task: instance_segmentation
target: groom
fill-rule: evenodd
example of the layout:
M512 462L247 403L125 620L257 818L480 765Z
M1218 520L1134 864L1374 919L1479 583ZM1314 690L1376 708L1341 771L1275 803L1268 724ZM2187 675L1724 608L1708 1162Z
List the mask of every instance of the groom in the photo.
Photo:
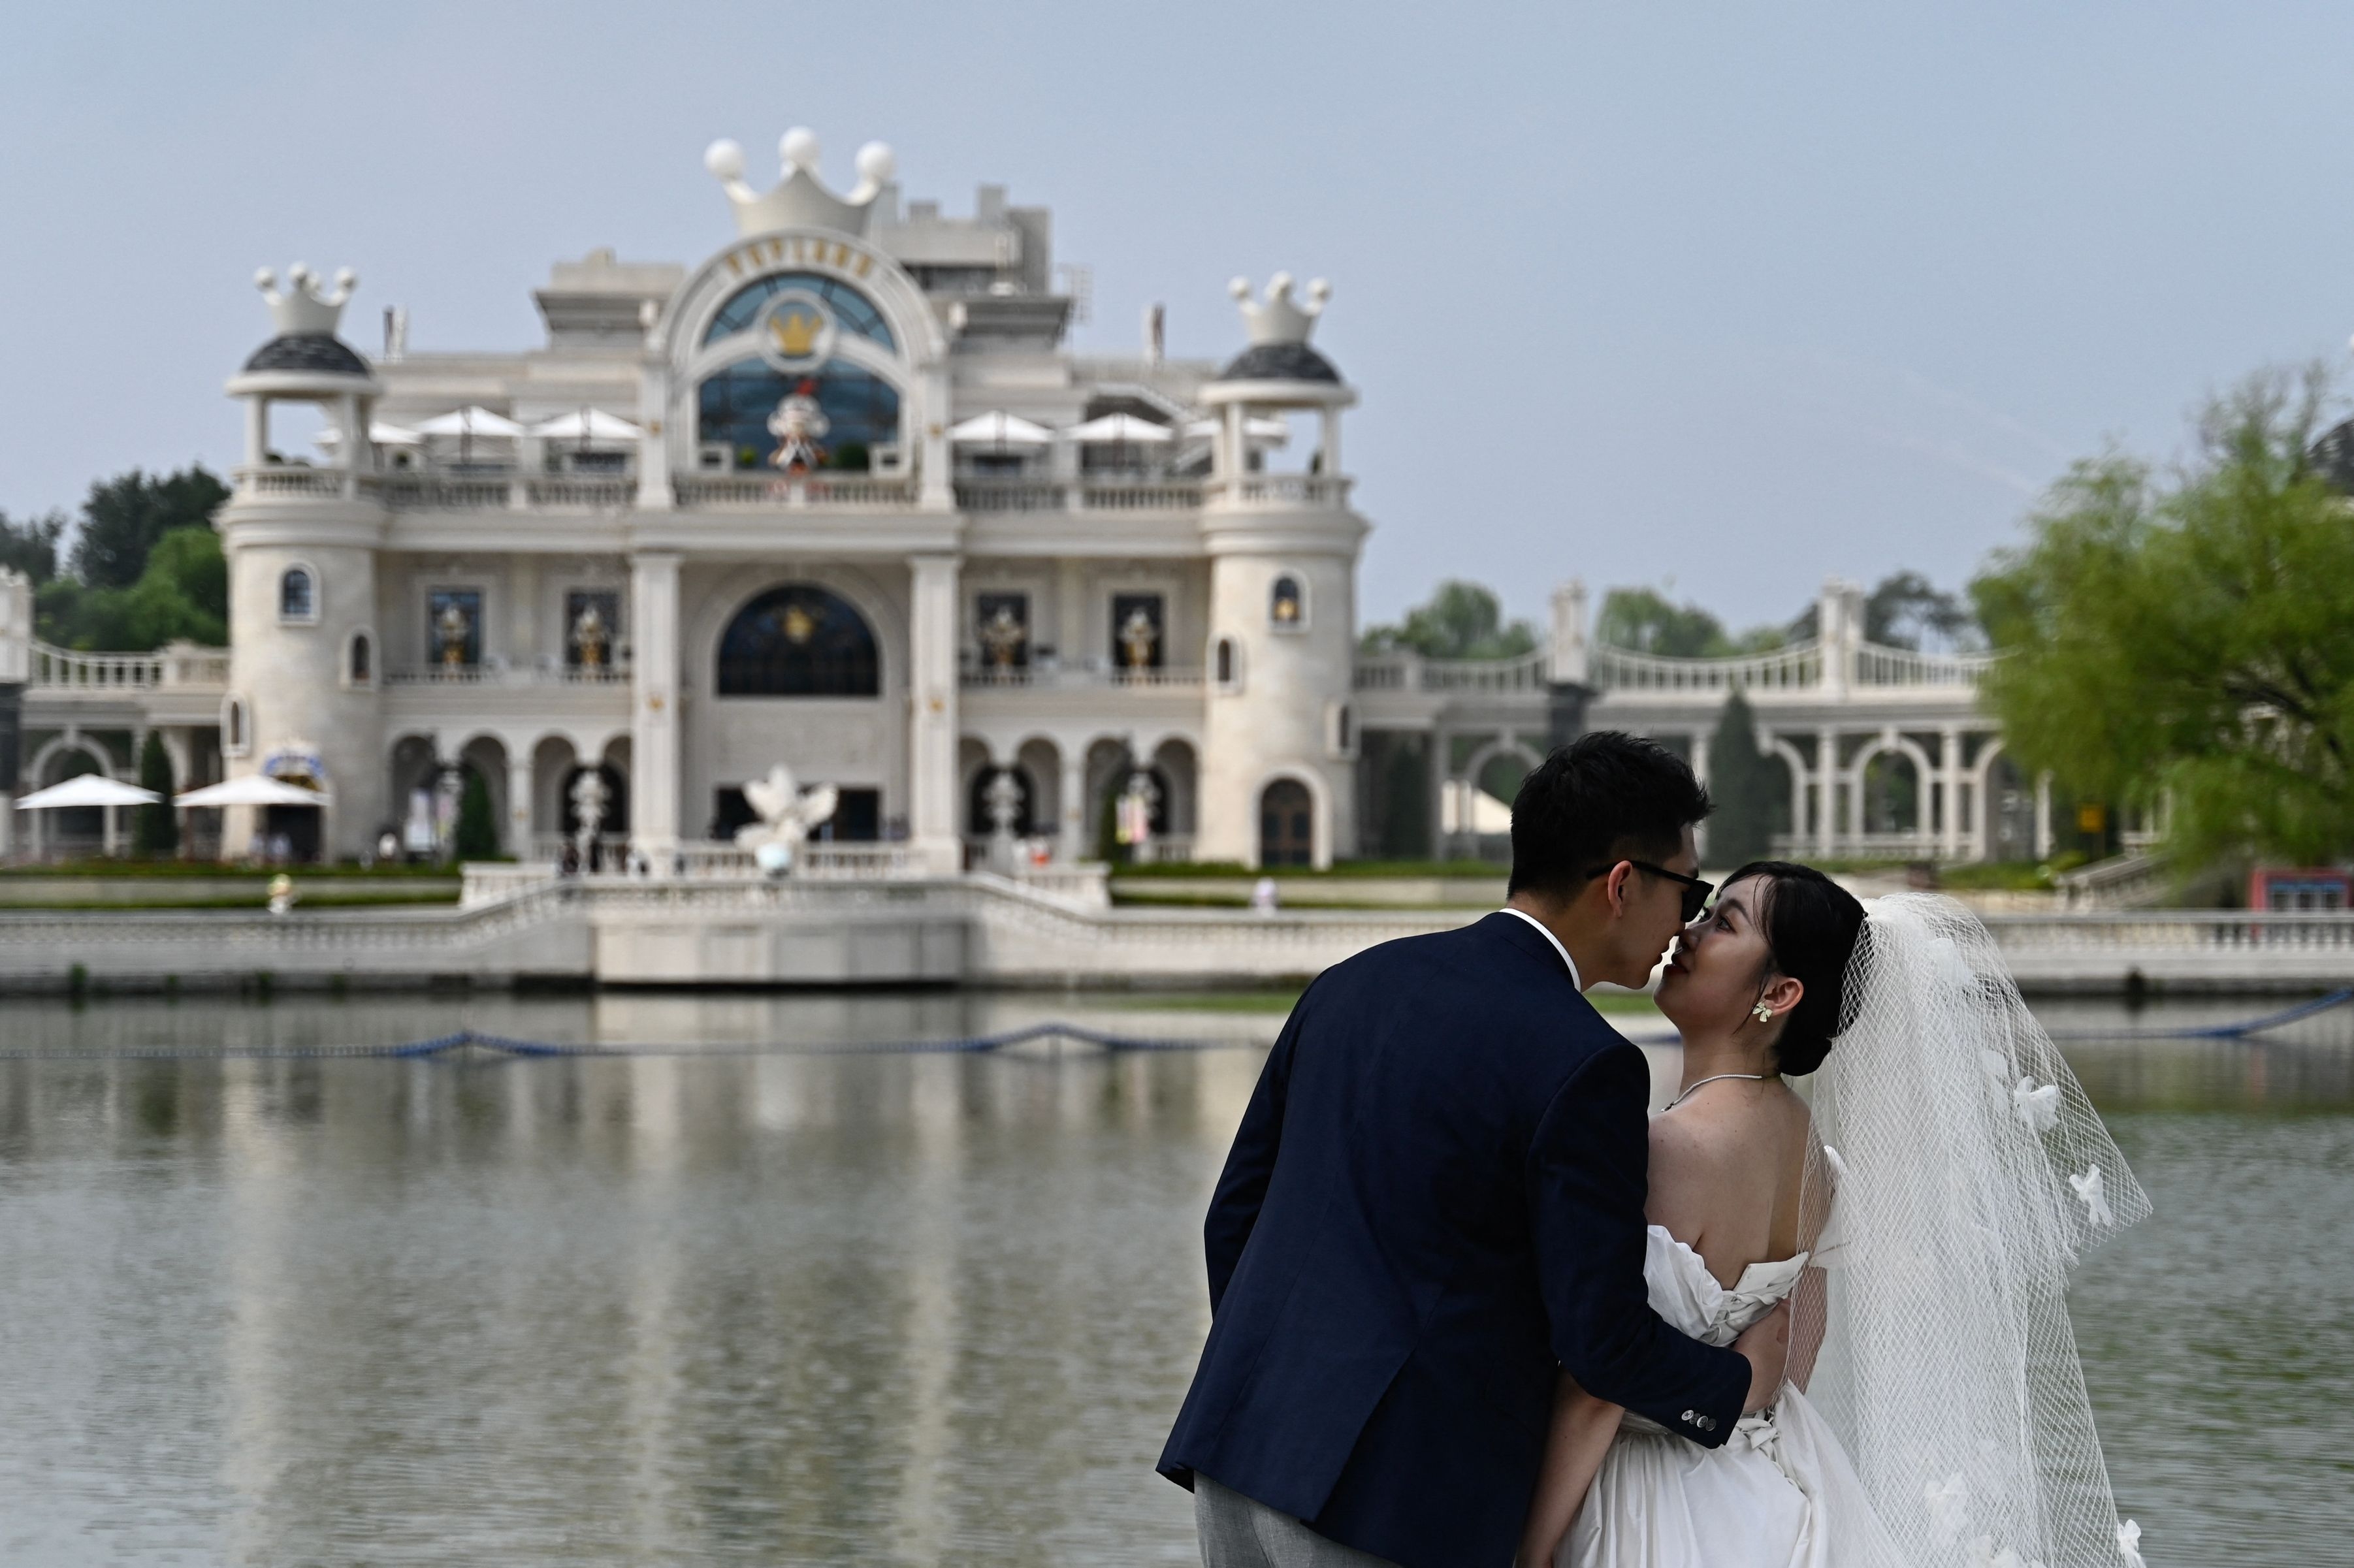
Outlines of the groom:
M1725 1442L1744 1411L1768 1404L1784 1373L1785 1319L1777 1312L1724 1350L1672 1332L1648 1306L1645 1285L1648 1065L1580 995L1599 980L1639 988L1702 897L1692 830L1711 803L1684 762L1649 740L1602 732L1559 749L1524 781L1513 806L1509 907L1463 929L1384 944L1325 972L1300 999L1270 1054L1211 1202L1205 1233L1213 1323L1195 1379L1158 1469L1193 1490L1206 1568L1401 1564L1407 1568L1502 1568L1511 1561L1543 1453L1558 1365L1585 1388L1706 1447Z

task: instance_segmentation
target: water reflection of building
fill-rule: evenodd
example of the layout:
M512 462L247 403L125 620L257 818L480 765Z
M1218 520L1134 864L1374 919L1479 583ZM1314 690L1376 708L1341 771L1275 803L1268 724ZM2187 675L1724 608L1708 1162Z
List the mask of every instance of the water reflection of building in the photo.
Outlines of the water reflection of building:
M1793 840L1820 852L2023 856L2041 819L1975 702L1976 662L1865 645L1850 590L1827 591L1817 641L1751 660L1663 660L1585 643L1581 591L1561 592L1549 646L1522 659L1474 663L1355 655L1355 567L1364 532L1341 461L1341 415L1357 395L1311 342L1324 289L1237 284L1246 341L1223 365L1165 357L1157 310L1138 354L1080 354L1067 338L1085 290L1053 263L1050 215L984 185L969 217L902 198L888 152L870 145L848 196L818 178L814 138L791 132L779 185L755 191L731 143L713 148L737 238L691 268L590 252L534 291L546 338L525 352L410 352L397 312L373 360L339 338L351 277L264 279L278 331L228 384L247 412L244 461L219 524L231 559L232 648L85 656L33 644L19 588L0 591L0 684L23 681L27 787L82 768L128 776L145 733L161 733L183 782L264 771L326 783L332 807L229 812L228 850L264 832L352 855L391 831L447 842L463 773L482 779L508 853L546 858L576 826L574 780L592 769L605 781L606 828L660 859L747 820L743 786L779 762L841 790L834 841L900 840L896 864L950 868L999 821L991 785L1011 775L1011 829L1066 861L1087 857L1128 794L1158 856L1286 864L1449 851L1447 799L1478 787L1503 796L1544 748L1585 724L1647 729L1688 747L1701 769L1726 693L1749 692L1765 747L1787 769ZM324 410L323 459L287 453L272 416L290 402ZM58 824L119 842L120 821Z

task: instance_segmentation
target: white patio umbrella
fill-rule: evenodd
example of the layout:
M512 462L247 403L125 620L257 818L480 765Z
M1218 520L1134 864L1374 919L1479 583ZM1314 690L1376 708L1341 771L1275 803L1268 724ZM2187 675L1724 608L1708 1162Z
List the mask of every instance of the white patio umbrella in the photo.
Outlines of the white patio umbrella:
M1289 427L1284 420L1263 417L1252 417L1246 419L1246 438L1250 443L1260 445L1283 445L1288 441ZM1205 418L1188 422L1182 429L1188 439L1214 439L1223 430L1223 421L1215 418Z
M379 421L372 421L369 427L369 440L377 446L416 447L423 444L423 437L419 431ZM314 439L320 446L332 449L340 445L342 432L338 428L330 427L318 433Z
M1144 444L1165 443L1173 439L1170 428L1125 412L1116 412L1069 428L1065 433L1068 438L1085 444Z
M461 463L469 461L472 439L515 439L525 434L524 426L479 406L471 406L419 423L416 429L428 436L456 436L460 441Z
M1009 446L1046 446L1055 439L1051 429L1000 410L992 410L969 418L953 426L948 433L951 441L960 444Z
M221 808L241 806L293 806L318 807L330 803L331 797L325 792L291 784L257 773L197 789L176 796L173 803L178 808Z
M97 774L83 774L18 799L14 805L20 810L138 805L157 802L162 797L153 791Z
M599 408L584 408L531 427L529 434L539 439L578 441L582 446L636 442L644 433L638 425Z

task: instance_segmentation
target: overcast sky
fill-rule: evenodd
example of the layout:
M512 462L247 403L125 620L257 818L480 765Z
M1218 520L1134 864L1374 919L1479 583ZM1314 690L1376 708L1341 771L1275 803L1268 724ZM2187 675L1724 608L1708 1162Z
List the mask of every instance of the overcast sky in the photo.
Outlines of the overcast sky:
M2187 407L2258 366L2324 356L2338 366L2354 321L2354 6L2338 4L1846 4L996 5L9 5L0 38L0 510L71 507L97 474L237 459L241 425L219 386L270 329L249 279L260 264L359 270L350 340L373 350L383 304L408 307L415 349L525 348L539 334L529 295L553 260L610 244L626 258L696 262L734 233L701 150L732 135L765 185L784 128L814 126L838 186L863 141L892 143L905 195L967 213L978 181L1054 209L1058 259L1093 268L1096 307L1079 348L1129 349L1145 303L1167 302L1172 353L1225 356L1241 341L1225 280L1284 269L1335 285L1318 342L1363 391L1345 451L1373 533L1363 572L1366 619L1391 617L1447 575L1485 580L1533 616L1555 580L1666 585L1739 624L1789 616L1834 572L1867 582L1905 566L1958 586L2065 462L2112 440L2161 456L2180 450Z

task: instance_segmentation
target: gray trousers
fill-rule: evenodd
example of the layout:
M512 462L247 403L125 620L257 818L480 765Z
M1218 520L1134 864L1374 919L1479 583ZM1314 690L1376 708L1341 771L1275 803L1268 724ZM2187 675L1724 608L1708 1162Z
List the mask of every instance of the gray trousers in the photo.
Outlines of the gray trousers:
M1394 1563L1321 1537L1296 1520L1198 1474L1193 1478L1197 1530L1204 1568L1395 1568Z

